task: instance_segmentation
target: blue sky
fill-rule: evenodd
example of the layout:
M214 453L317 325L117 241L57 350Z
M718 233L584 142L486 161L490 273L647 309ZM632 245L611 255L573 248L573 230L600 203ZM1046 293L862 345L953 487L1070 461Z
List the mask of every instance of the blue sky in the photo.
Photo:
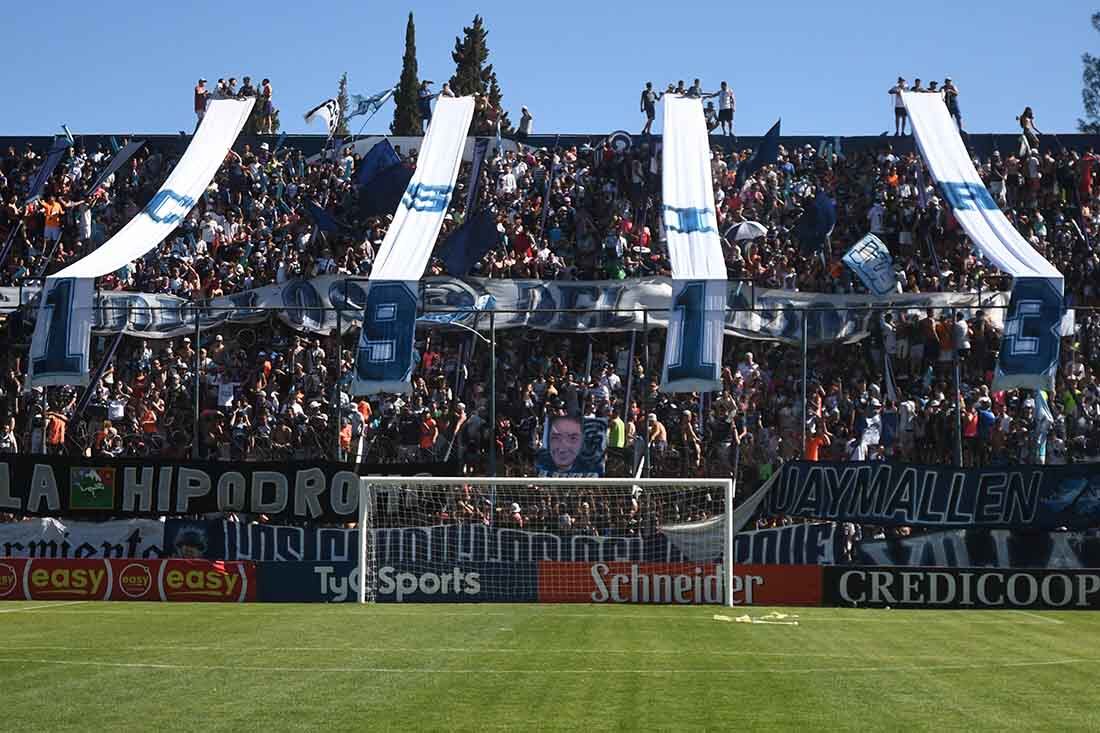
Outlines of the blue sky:
M415 12L420 76L442 83L454 72L450 54L455 38L477 10L486 18L491 54L513 121L523 103L535 114L535 132L600 133L642 127L637 98L645 80L664 83L700 76L708 91L728 79L738 97L737 129L740 134L761 134L780 116L785 134L878 134L893 127L888 90L898 74L930 80L951 76L960 88L965 127L976 132L1009 132L1025 104L1035 108L1037 125L1042 131L1071 132L1080 113L1081 52L1100 53L1100 37L1088 22L1100 1L1066 0L1037 4L1033 0L888 2L859 0L837 3L801 0L769 3L678 1L671 3L484 0L475 3L273 2L42 2L9 7L0 75L0 134L51 134L66 122L74 133L172 132L193 127L191 89L199 76L271 77L285 131L321 132L305 125L301 115L313 104L335 94L339 73L348 72L352 92L371 94L396 81L400 71L407 11ZM392 103L376 116L364 132L383 131L392 117Z

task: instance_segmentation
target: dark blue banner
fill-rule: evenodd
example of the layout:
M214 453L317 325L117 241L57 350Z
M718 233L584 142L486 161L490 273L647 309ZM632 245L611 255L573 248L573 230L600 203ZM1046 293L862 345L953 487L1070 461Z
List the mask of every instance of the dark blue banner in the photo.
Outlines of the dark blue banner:
M766 500L766 513L877 525L952 528L1004 528L1027 529L1086 528L1100 522L1100 471L1095 465L1045 466L1016 466L997 468L972 469L879 462L793 462L783 465L781 475Z
M1071 568L1075 569L1100 568L1100 538L1079 532L1027 532L1007 530L970 529L934 532L893 539L861 542L855 552L853 562L863 565L916 567L985 568Z
M71 144L64 136L56 136L53 142L45 160L33 180L25 203L30 203L40 198L47 182Z
M460 563L411 563L395 565L380 563L375 584L377 602L533 602L538 600L538 567L536 563L509 565L464 562ZM262 602L355 602L358 598L358 568L355 562L316 563L273 563L258 563L258 600Z

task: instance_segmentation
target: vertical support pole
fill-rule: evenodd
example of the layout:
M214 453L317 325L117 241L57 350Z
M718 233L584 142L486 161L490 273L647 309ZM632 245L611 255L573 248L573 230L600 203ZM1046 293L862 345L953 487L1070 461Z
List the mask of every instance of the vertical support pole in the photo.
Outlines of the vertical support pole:
M734 480L726 480L725 485L725 515L723 561L724 575L724 606L733 607L734 547L734 515L733 510L734 488Z
M340 384L341 376L340 371L342 367L342 313L338 304L335 308L336 314L336 377L334 385L333 402L333 424L336 430L335 437L335 460L339 461L348 459L342 453L340 438L342 428L341 421L341 402L340 398L341 390Z
M195 320L194 345L195 358L194 367L194 408L192 454L194 461L199 459L201 395L200 377L201 361L201 318L198 309L193 310Z
M489 311L490 327L490 387L489 415L490 429L489 458L489 474L492 478L497 476L496 431L497 426L496 409L496 381L497 365L495 319L495 311Z
M963 464L963 454L962 447L963 443L962 428L962 418L961 411L962 407L961 386L961 369L960 362L957 351L954 354L955 399L956 419L956 434L955 457L956 467L961 468Z
M802 359L802 445L800 453L804 455L807 438L808 410L808 315L806 309L803 309L801 313L801 323L802 331L801 335Z

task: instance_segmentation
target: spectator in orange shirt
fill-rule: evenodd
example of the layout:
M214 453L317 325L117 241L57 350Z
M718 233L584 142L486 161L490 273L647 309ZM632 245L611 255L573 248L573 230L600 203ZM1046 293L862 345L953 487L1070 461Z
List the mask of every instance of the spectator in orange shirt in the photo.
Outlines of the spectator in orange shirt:
M66 431L68 418L60 412L52 411L47 413L46 422L46 440L47 454L56 455L64 453L64 448L66 436Z
M53 193L49 193L41 204L41 206L44 216L44 237L47 242L55 242L61 239L61 218L64 213L64 206Z
M823 421L814 431L813 435L807 439L804 454L804 460L816 462L820 460L820 452L821 448L831 445L831 438Z

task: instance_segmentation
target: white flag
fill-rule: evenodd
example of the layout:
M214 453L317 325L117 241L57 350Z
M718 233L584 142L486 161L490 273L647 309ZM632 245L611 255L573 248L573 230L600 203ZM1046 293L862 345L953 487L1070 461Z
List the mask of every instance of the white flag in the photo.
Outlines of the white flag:
M315 107L305 114L305 119L306 123L312 123L314 119L321 119L327 126L329 138L334 135L338 126L340 118L340 107L337 100L330 98Z

